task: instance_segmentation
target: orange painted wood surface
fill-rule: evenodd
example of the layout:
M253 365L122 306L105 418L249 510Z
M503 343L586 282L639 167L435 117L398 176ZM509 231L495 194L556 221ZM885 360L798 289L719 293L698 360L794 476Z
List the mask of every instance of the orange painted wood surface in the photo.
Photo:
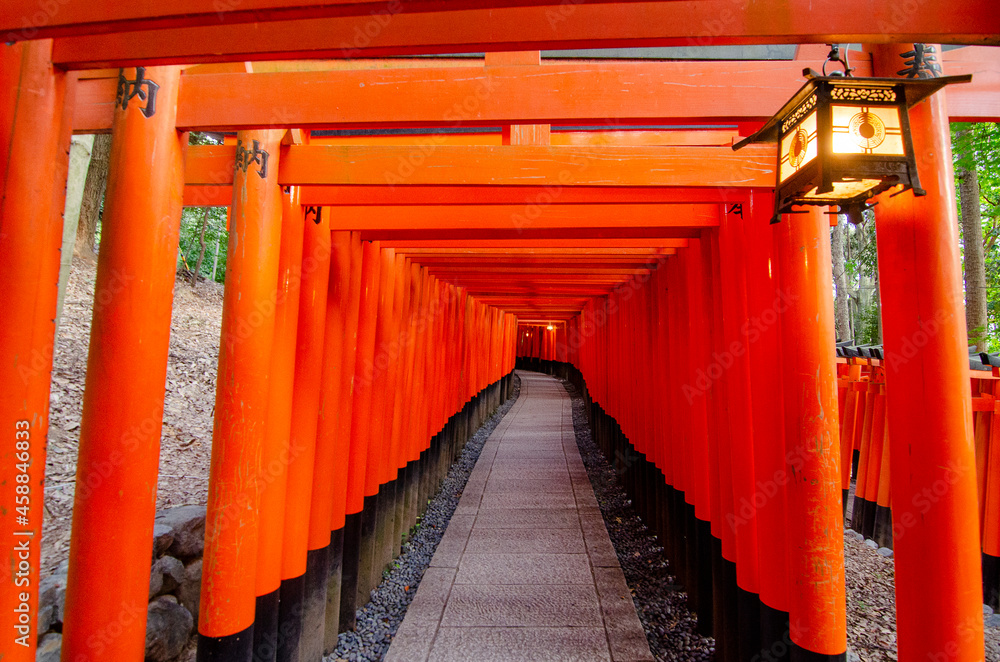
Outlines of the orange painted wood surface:
M563 147L541 146L444 146L425 151L403 146L324 146L303 145L289 147L284 154L278 181L283 185L374 185L378 186L441 185L550 186L556 187L606 186L723 187L734 189L746 187L772 187L774 183L775 147L770 145L749 146L737 153L726 147ZM191 146L186 159L186 183L191 184L218 185L231 184L235 146Z
M534 123L559 124L587 122L608 127L600 131L553 131L547 143L565 146L656 145L731 145L735 129L723 127L710 131L626 131L614 129L631 125L765 122L804 82L802 61L618 61L596 62L552 61L536 67L515 66L441 67L435 58L424 69L372 63L371 68L329 71L233 72L182 76L177 124L181 130L234 130L250 128L409 127L434 126L450 128ZM948 91L952 118L983 121L1000 119L1000 49L973 47L950 51L943 56L951 73L975 75L972 83ZM80 77L73 128L78 134L109 131L117 84L116 71L104 77ZM473 134L400 135L319 138L318 144L413 144L433 147L467 144L501 144L501 132ZM870 57L858 52L857 76L871 75ZM809 64L819 68L822 59Z
M865 0L778 0L745 4L724 0L706 0L698 2L558 3L534 6L496 7L426 12L402 12L377 16L349 16L221 25L215 12L202 11L201 26L59 38L54 42L54 63L71 68L107 67L139 62L151 65L165 61L180 63L281 59L341 58L417 54L428 54L585 47L692 46L759 43L888 43L892 41L1000 45L1000 19L991 0L967 0L959 13L949 0L926 0L917 11L907 11L892 3L873 4ZM16 17L10 28L18 39L19 22ZM49 16L44 19L35 24L51 25Z

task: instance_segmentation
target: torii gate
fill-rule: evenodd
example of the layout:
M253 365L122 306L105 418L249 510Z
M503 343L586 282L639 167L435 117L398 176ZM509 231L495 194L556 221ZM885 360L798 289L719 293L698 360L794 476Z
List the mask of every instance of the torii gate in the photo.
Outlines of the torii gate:
M1 329L5 392L0 411L18 440L29 431L33 467L45 467L37 442L45 437L61 201L69 134L115 128L114 173L98 283L137 305L96 310L88 392L92 423L81 434L81 467L114 461L115 443L137 428L141 454L104 487L144 496L123 510L95 504L74 514L75 563L100 554L108 534L123 534L120 593L89 592L81 572L72 579L63 659L92 654L86 637L117 623L124 632L109 649L130 656L145 632L142 622L119 623L125 598L145 591L159 424L180 205L233 202L232 188L247 191L236 216L261 234L239 235L262 259L234 265L251 316L280 269L278 214L283 201L291 218L300 204L338 208L323 221L398 251L483 301L518 316L585 321L596 314L591 300L650 270L650 261L679 252L656 277L690 288L678 303L692 315L730 304L718 283L739 251L761 280L746 289L792 287L802 301L780 326L797 339L787 363L819 367L820 377L784 373L787 419L804 446L832 434L832 367L826 220L814 213L770 229L763 225L774 152L762 147L732 155L723 136L694 133L670 146L557 145L549 131L517 126L603 120L753 124L764 118L796 86L788 62L752 66L752 82L769 96L731 98L730 64L566 65L554 72L579 99L540 79L530 65L500 59L471 78L455 66L442 71L341 69L304 72L181 74L178 63L596 46L853 41L874 44L903 40L1000 45L1000 22L985 0L970 3L959 17L945 3L927 0L913 13L857 1L812 3L830 27L817 36L814 16L798 2L744 8L728 0L607 4L459 3L444 10L434 5L391 3L373 15L368 3L310 4L246 0L210 12L177 2L165 18L157 7L59 7L24 13L11 1L3 8L11 41L36 39L4 49L0 70L5 95L1 152L6 154L0 236L0 273L12 296ZM942 466L963 477L971 462L967 443L968 383L945 105L940 97L913 111L914 137L930 196L884 200L879 209L883 294L887 353L923 328L920 321L940 320L922 352L889 377L894 475L913 477L913 483L893 482L895 504L906 504L921 486L943 479ZM907 520L897 553L900 658L942 652L952 659L983 659L976 575L978 545L959 534L975 509L975 483L961 478L924 519ZM840 521L832 529L788 530L791 575L810 580L785 594L777 567L739 578L741 588L792 620L791 640L805 659L842 659L843 608L835 604ZM357 146L333 139L312 139L295 129L346 126L449 126L511 125L501 146L441 144L425 151L398 145ZM234 170L236 146L185 148L177 130L233 129L279 158L273 172ZM829 507L841 486L836 464L812 457L805 470L816 480L787 505L815 525L836 523ZM997 119L997 59L983 50L983 59L946 64L985 73L988 84L948 95L952 118ZM109 113L118 79L60 71L126 65L126 79L137 82L136 63L159 85L156 113L146 117L135 103ZM253 590L232 585L238 604L203 623L202 635L222 641L253 624ZM451 250L473 250L473 260L504 254L523 278L507 291ZM709 482L696 479L685 493L697 522L713 522ZM711 349L673 310L663 325L701 356ZM239 371L243 353L224 353L219 372L249 385L257 376ZM896 50L874 46L871 73L894 75ZM220 581L254 565L252 556L216 559ZM116 401L127 388L145 397L145 406L121 412ZM608 385L609 373L595 373L595 347L579 356L582 370ZM663 104L664 91L694 75L696 88ZM221 462L213 481L234 480L242 465ZM687 458L700 474L709 468L708 445ZM727 552L747 554L745 538L724 536ZM545 209L522 225L512 216L539 202ZM37 513L42 471L28 474ZM607 411L621 406L621 395L603 386ZM295 94L311 83L333 83L316 96ZM612 84L639 84L627 103ZM287 113L275 113L272 99L294 98ZM0 605L17 622L18 595ZM261 356L275 341L250 334ZM340 256L361 249L340 234ZM561 186L557 200L538 198L546 186ZM402 93L429 103L392 106ZM37 538L28 579L37 586ZM7 546L13 529L5 518L0 540ZM751 380L763 383L770 371L754 368ZM784 551L773 521L775 559ZM956 532L949 545L940 544L938 531ZM475 111L460 115L466 99L478 100ZM236 528L222 523L218 536L234 536ZM500 336L513 340L513 326L504 322ZM742 204L742 218L721 203ZM357 90L380 81L371 97ZM226 315L241 315L229 296ZM617 251L642 249L641 260ZM826 508L825 520L806 507ZM776 264L759 259L773 249ZM770 303L749 297L750 308Z

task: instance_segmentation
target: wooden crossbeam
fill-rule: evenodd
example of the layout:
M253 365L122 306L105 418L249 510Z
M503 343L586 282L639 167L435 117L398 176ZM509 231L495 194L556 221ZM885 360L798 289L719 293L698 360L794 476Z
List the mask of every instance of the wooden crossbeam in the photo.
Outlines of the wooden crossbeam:
M370 186L334 185L330 186L304 186L300 198L303 205L369 205L376 206L393 205L508 204L531 205L608 203L628 204L635 203L660 204L683 203L744 203L748 201L749 190L745 188L715 187L543 186L468 186L448 185ZM232 187L228 185L191 185L185 187L184 206L229 206L232 201Z
M518 123L591 123L608 126L609 131L553 133L552 145L662 144L723 144L733 131L695 132L683 140L670 132L615 132L613 127L634 124L719 123L760 122L767 119L803 84L803 61L641 62L580 63L560 61L542 66L386 68L260 73L231 72L183 76L179 92L177 124L181 130L233 130L251 128L274 128L476 126ZM994 120L1000 117L1000 48L965 48L942 55L948 74L974 74L974 83L948 90L952 117L970 120ZM79 134L110 131L118 73L102 78L82 78L77 84L74 130ZM413 137L319 138L318 144L421 144L428 148L456 144L500 144L500 134L438 135ZM871 75L870 60L858 58L856 76Z
M200 10L191 21L198 27L174 27L128 32L121 27L156 27L155 16L179 16L173 10L151 9L145 0L148 15L137 16L130 3L120 3L123 9L111 10L112 3L86 4L86 10L104 8L85 17L89 36L60 37L54 43L54 63L65 68L115 67L127 64L181 63L281 59L344 58L398 55L588 47L669 46L787 43L872 43L915 42L1000 45L1000 17L992 0L965 0L957 12L953 0L923 0L917 12L900 3L875 3L868 0L772 0L749 3L720 0L608 3L569 2L518 6L470 6L460 1L454 11L408 11L409 2L396 4L397 12L384 11L379 15L343 15L317 19L316 4L304 4L303 19L265 22L255 18L252 23L225 24L215 11ZM23 4L6 0L9 11L4 11L7 39L25 38ZM52 24L53 17L29 24L31 38L53 33L81 23Z
M398 252L422 260L446 258L457 261L464 259L470 260L481 259L486 255L491 258L546 259L556 256L567 259L599 257L603 259L619 258L624 259L633 259L637 256L655 258L661 255L674 254L675 248L653 248L593 246L588 248L574 247L549 248L515 247L500 248L496 247L467 247L463 248L396 246Z
M746 187L774 187L775 147L771 145L752 145L737 153L726 147L659 147L445 146L423 151L402 146L331 146L297 145L282 151L279 181L282 185L366 185L399 187L416 185L509 186L551 186L554 190L574 186L606 186L721 187L734 190ZM190 146L186 159L186 183L193 185L231 185L234 164L235 146Z
M419 239L413 240L384 240L381 245L413 254L421 250L496 251L521 250L529 251L544 250L580 250L585 252L597 249L630 249L647 250L655 248L683 248L688 246L688 239L664 238L569 238L544 240L538 239L519 238L519 239L473 239L457 240L452 239L434 240Z
M361 233L362 240L399 241L426 240L430 241L453 240L466 241L503 240L556 241L562 242L579 239L589 239L613 242L624 239L641 239L645 241L659 241L665 239L687 239L700 237L702 228L686 227L608 227L534 228L495 228L487 229L479 228L431 229L412 228L401 230L369 230Z
M533 214L520 205L506 205L388 206L384 207L342 206L334 208L331 214L331 228L362 231L401 230L419 228L430 230L492 229L521 231L529 229L552 229L556 228L577 229L596 227L639 228L701 228L718 226L720 213L718 205L656 205L636 204L630 205L593 204L589 205L552 205L540 207Z

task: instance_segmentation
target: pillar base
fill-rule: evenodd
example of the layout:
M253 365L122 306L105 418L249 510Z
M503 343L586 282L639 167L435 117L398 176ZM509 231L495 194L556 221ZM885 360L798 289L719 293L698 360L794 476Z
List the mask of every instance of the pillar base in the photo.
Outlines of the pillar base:
M324 638L326 599L326 579L328 575L329 547L326 546L315 550L308 550L306 570L304 577L302 631L300 642L301 660L319 659L322 653Z
M278 644L275 658L276 662L299 662L302 631L305 579L305 574L298 577L283 580L279 589Z
M873 532L872 537L880 547L892 548L893 544L893 530L891 509L886 506L880 506L876 505L874 509L873 521Z
M739 660L751 660L754 654L761 650L761 602L758 594L744 590L737 586L736 595L738 614L738 622L737 626L739 645Z
M828 654L822 654L804 650L797 645L793 643L790 660L792 662L846 662L846 652L832 655Z
M211 637L199 633L198 638L196 662L248 662L252 659L253 651L253 624L241 631L224 637Z
M990 555L984 553L982 556L982 568L984 584L984 604L990 605L995 610L1000 609L1000 557Z
M331 533L331 539L328 556L328 566L329 570L326 591L325 625L324 632L324 655L331 655L337 645L339 630L339 624L341 597L344 538L344 528L342 527Z
M761 601L760 608L760 660L767 660L771 662L789 662L792 643L790 638L789 619L789 612L775 609Z

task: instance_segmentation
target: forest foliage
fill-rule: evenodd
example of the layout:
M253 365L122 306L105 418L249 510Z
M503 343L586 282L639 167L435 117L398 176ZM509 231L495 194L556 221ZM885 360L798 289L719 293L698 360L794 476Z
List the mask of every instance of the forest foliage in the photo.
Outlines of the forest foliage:
M1000 351L1000 127L997 123L956 124L951 125L956 173L963 168L976 171L979 180L986 278L987 322L984 330L989 352ZM847 334L838 334L838 340L852 340L858 344L881 344L881 307L878 289L878 263L875 214L867 211L861 224L854 225L841 221L845 227L843 266L847 276L846 293L836 292L837 297L846 296L850 313L850 328ZM959 223L960 247L965 255L964 237ZM836 251L833 257L836 271L838 258ZM956 197L956 205L961 215L960 203ZM956 191L959 186L956 175Z
M224 283L228 241L227 214L227 207L185 207L182 213L178 257L178 273L183 273L194 283L192 276L197 272L199 279L212 280L219 283ZM192 133L189 143L193 145L217 144L221 142L208 133Z

